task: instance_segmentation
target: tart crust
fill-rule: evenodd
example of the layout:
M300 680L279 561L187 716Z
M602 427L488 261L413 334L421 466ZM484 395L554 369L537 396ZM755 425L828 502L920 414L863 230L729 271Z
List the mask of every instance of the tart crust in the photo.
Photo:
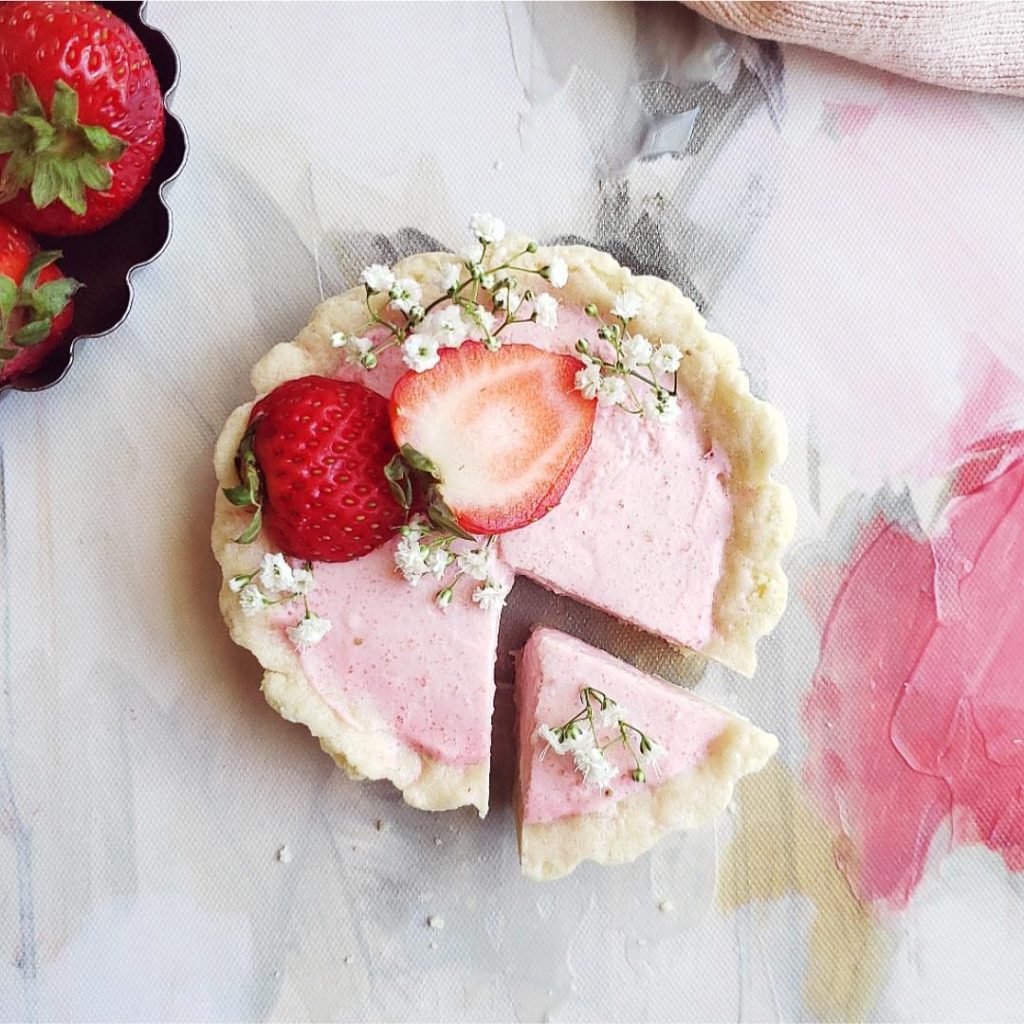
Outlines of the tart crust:
M606 311L621 291L632 289L640 295L644 310L632 325L650 338L677 344L686 352L678 378L712 440L726 452L730 466L728 486L734 519L713 604L714 633L701 653L749 676L755 671L755 642L775 625L786 605L787 583L779 560L795 526L795 506L787 489L771 479L771 470L784 460L787 442L784 421L774 408L752 396L734 344L709 330L693 302L668 282L652 276L635 276L606 253L585 246L546 247L518 262L540 267L558 254L569 264L569 283L557 293L562 304L594 304ZM406 747L398 751L379 741L380 723L346 722L329 707L306 678L297 655L278 630L259 618L246 618L226 583L233 575L249 571L266 549L260 542L243 546L232 542L247 522L247 513L230 505L219 489L234 484L234 457L253 403L244 404L231 414L217 442L214 461L218 482L211 542L224 576L219 604L233 640L253 653L264 669L262 689L269 703L287 719L307 726L327 753L354 778L389 779L413 806L437 811L470 804L487 813L488 764L453 767ZM367 322L364 288L357 287L321 303L293 342L277 344L255 365L250 379L258 397L287 380L314 373L360 379L329 342L333 332L360 333ZM663 821L697 819L720 795L721 781L711 777L698 786L699 797L686 797L668 782L621 813L631 818L630 825L595 825L595 853L622 860L621 845L636 839L614 839L621 828L635 838L644 827L664 830ZM445 253L427 253L400 260L393 269L397 276L414 278L422 284L425 304L439 295L439 270L454 257ZM542 863L553 849L582 849L585 840L560 838L563 830L590 826L567 824L539 827L527 842ZM494 251L498 261L524 248L526 239L511 236ZM376 296L373 303L382 307L385 297Z

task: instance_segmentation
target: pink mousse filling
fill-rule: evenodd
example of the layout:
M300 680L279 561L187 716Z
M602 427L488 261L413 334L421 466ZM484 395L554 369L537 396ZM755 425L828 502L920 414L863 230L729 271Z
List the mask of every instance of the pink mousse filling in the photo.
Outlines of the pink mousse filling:
M684 402L678 422L663 428L617 409L599 409L592 445L558 507L538 523L501 537L497 575L508 580L513 572L524 575L680 645L699 649L713 633L712 607L725 544L731 528L731 510L725 488L728 467L724 455L705 446L694 410ZM434 606L432 579L414 589L394 571L392 543L353 563L316 565L317 589L311 605L334 626L323 642L299 654L303 670L314 689L343 720L379 729L381 738L452 764L480 763L488 759L499 613L486 613L471 601L473 581L462 581L446 613ZM560 352L572 352L580 335L596 341L595 323L579 309L560 309L558 329L549 332L530 324L512 326L502 338ZM384 352L373 373L345 365L338 374L387 395L405 368L395 349Z
M647 675L588 645L551 629L537 629L522 652L517 680L518 728L523 823L532 825L590 812L611 811L617 802L670 778L695 769L707 757L708 747L730 721L730 713L704 702L687 691ZM569 754L558 755L536 734L541 723L558 728L581 710L580 689L587 686L601 690L627 710L626 719L659 743L666 751L643 784L629 777L636 763L620 743L607 749L606 756L621 771L605 790L584 782ZM598 730L602 741L615 737L613 732Z
M414 588L395 572L391 543L353 562L315 565L317 587L309 602L317 613L330 619L334 627L320 643L299 653L303 671L319 694L343 720L364 729L379 730L381 743L395 742L447 763L462 765L483 763L488 759L499 612L484 611L471 601L472 585L459 586L451 605L443 612L432 599L440 584L428 577Z

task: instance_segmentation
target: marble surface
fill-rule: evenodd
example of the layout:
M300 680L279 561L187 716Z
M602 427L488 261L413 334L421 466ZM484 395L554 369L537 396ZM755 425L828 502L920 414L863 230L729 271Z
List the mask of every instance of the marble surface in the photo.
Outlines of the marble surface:
M844 932L815 933L822 904L801 890L751 902L723 899L722 869L751 797L715 826L670 840L629 868L583 867L565 882L539 886L519 878L508 793L508 686L499 693L494 810L482 823L469 811L431 817L406 807L387 785L350 783L300 728L283 722L261 700L256 663L229 641L217 611L218 572L209 552L213 441L228 411L251 395L247 370L271 344L294 336L319 298L348 282L366 261L420 248L430 236L458 245L469 213L488 208L542 239L582 236L679 282L738 344L756 391L784 408L794 448L784 474L802 508L790 612L768 642L754 683L712 666L700 677L699 692L737 708L782 737L781 761L798 779L807 747L800 711L819 653L817 571L843 544L843 524L887 488L918 508L934 502L936 473L923 469L987 365L1020 380L1024 202L1015 184L1024 151L1022 104L930 90L809 53L730 40L675 6L203 4L152 2L150 16L179 48L183 77L173 104L191 137L191 158L169 195L175 227L167 253L137 275L135 309L114 335L82 346L69 378L52 391L0 400L0 673L0 1019L87 1020L381 1019L414 1020L758 1020L860 1015L883 1019L1021 1019L1024 894L1021 882L990 849L934 843L928 872L905 908L864 910L885 954L855 1001L822 966L844 961ZM771 821L784 855L800 861L795 811ZM1016 398L999 407L1004 427L1020 421ZM694 681L683 662L669 660L665 673ZM520 616L545 600L521 590ZM839 879L837 863L827 857L813 871ZM629 641L611 633L606 644L630 656Z

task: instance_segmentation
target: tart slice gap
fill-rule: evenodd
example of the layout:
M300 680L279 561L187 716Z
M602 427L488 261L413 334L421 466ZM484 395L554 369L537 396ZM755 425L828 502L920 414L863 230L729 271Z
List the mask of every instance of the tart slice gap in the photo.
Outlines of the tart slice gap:
M543 627L534 632L520 655L516 681L518 770L514 797L522 872L533 880L562 878L585 859L608 865L630 863L672 831L695 829L717 816L729 803L737 780L762 768L777 750L777 739L741 717L555 630Z

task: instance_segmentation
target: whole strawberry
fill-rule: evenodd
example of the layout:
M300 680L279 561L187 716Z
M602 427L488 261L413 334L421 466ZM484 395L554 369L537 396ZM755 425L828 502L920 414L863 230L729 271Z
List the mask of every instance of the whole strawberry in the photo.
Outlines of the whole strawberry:
M112 13L90 2L0 2L0 211L11 220L41 234L59 236L90 232L114 220L138 199L164 146L164 106L156 74L144 47L132 30Z
M281 550L292 557L312 561L345 562L364 556L391 538L406 516L393 497L384 469L397 453L391 433L387 400L360 384L310 375L283 383L255 404L238 455L239 485L223 492L234 505L255 508L254 519L238 541L251 542L264 527Z
M72 296L79 285L63 275L55 263L61 254L56 251L41 251L31 237L0 217L0 384L34 371L67 331L72 318Z

